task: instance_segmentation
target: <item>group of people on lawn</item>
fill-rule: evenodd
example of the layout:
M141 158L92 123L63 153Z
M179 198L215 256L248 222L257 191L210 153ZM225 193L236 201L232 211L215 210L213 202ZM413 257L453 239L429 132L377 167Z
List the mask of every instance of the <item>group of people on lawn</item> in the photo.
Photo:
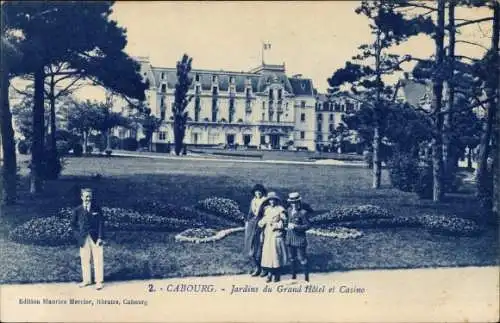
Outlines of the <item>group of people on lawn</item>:
M275 192L267 192L263 185L258 184L253 187L252 192L253 197L245 223L245 231L244 252L252 261L255 267L250 275L266 277L267 282L278 281L284 267L291 263L292 278L296 279L297 259L302 266L304 271L305 280L309 282L309 275L306 251L307 242L306 237L306 231L309 227L306 210L302 207L300 194L296 192L290 193L287 200L289 207L285 210L281 200ZM103 263L104 218L100 209L95 202L92 190L86 188L81 190L81 204L73 210L71 225L74 236L79 246L82 276L82 281L79 286L84 287L92 284L91 273L91 260L93 260L95 281L97 290L102 289L104 280Z
M289 193L287 201L289 205L286 209L276 192L267 192L263 185L257 183L252 190L253 197L245 223L245 239L244 254L250 258L254 265L251 275L255 277L266 277L267 282L278 282L284 268L290 264L292 279L296 279L298 261L302 266L305 280L309 282L309 271L306 250L307 245L306 232L310 227L306 210L302 206L301 197L298 192Z

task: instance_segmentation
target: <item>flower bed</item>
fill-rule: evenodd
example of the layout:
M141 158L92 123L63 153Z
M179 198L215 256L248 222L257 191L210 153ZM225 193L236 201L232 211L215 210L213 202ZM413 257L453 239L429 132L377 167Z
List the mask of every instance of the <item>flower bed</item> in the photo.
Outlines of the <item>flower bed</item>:
M244 231L244 227L239 227L235 228L231 228L218 231L219 230L207 228L188 229L175 236L175 240L181 242L203 243L219 241L220 240L232 233Z
M321 228L317 228L309 229L307 232L308 234L339 239L344 239L357 238L362 236L364 234L360 231L355 229L343 227L334 227L327 229Z
M378 206L367 204L369 205L351 206L342 206L333 208L331 211L315 216L310 219L313 224L328 224L349 221L355 221L360 220L377 218L378 219L387 218L391 218L392 216L389 211L385 209Z
M105 221L105 230L114 231L153 231L178 232L190 228L199 228L205 226L204 222L193 219L181 219L164 217L149 213L140 213L136 211L127 209L117 208L102 207L103 216ZM73 236L70 222L72 215L72 208L64 208L59 211L57 215L49 217L32 219L13 229L10 233L10 238L14 241L21 243L45 245L59 245L73 242Z
M401 216L390 218L384 218L364 219L356 221L347 222L343 222L342 225L349 228L384 228L407 227L417 227L421 226L419 219L415 217Z
M73 234L71 228L69 219L66 219L55 216L44 218L38 218L30 220L16 227L10 231L9 236L10 239L16 242L26 244L32 244L54 246L74 243L73 242Z
M238 203L235 201L230 199L217 197L210 197L205 199L198 202L195 206L195 208L208 212L220 217L231 221L237 223L243 224L244 220L244 214L240 211Z
M451 216L439 215L431 215L425 214L420 219L422 226L431 232L434 233L444 234L458 236L470 236L479 234L481 230L479 226L473 221L461 218Z

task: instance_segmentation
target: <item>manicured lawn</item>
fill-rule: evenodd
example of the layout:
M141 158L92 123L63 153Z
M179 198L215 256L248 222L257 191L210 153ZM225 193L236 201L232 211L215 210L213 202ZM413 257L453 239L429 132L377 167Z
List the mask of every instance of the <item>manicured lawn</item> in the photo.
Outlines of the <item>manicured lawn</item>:
M429 201L420 201L414 195L391 189L386 185L381 190L372 190L370 172L364 168L331 166L277 165L212 161L161 160L147 158L93 157L89 158L69 158L61 180L46 183L44 194L34 199L27 194L27 180L23 176L19 205L2 208L0 240L0 282L77 281L80 277L78 249L74 246L45 247L16 244L7 239L8 229L33 217L54 215L58 209L75 203L75 185L87 184L96 188L102 205L129 208L139 199L156 199L181 206L189 206L206 197L215 196L231 198L239 203L242 211L246 212L249 204L249 189L254 183L261 182L282 196L297 189L318 213L337 205L374 204L387 208L396 215L418 216L425 213L454 215L470 218L476 217L477 205L474 198L465 194L454 196L443 203L436 205ZM341 240L311 236L309 249L312 271L331 271L367 268L394 268L481 265L497 265L498 232L491 227L478 237L451 237L432 234L420 228L412 229L363 229L364 235L357 239ZM249 269L246 260L241 254L243 233L236 233L216 243L200 244L179 243L174 241L174 233L150 232L109 232L105 252L105 272L106 280L241 273ZM103 176L99 180L91 179L96 172ZM389 183L385 172L383 183Z

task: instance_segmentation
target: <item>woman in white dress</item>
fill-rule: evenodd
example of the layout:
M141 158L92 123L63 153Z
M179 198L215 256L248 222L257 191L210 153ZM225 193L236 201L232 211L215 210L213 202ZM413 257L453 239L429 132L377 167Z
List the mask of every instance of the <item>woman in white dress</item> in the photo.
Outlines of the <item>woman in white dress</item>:
M261 209L263 215L262 219L258 222L258 226L264 229L264 237L262 251L261 267L266 269L268 271L267 282L271 282L273 280L276 282L280 281L280 278L282 267L286 266L288 261L285 242L286 212L284 208L280 205L281 201L275 192L268 192L266 199L262 202Z

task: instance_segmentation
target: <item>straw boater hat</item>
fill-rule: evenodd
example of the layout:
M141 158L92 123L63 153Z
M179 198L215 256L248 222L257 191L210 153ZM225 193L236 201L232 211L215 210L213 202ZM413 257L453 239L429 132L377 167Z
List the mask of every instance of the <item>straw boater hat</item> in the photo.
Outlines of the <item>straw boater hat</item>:
M289 193L287 201L290 203L296 202L300 202L301 201L301 197L299 193L297 192L291 192L293 193Z
M260 184L255 184L251 191L252 196L255 192L256 191L260 191L264 197L265 196L266 196L267 191L264 186Z

